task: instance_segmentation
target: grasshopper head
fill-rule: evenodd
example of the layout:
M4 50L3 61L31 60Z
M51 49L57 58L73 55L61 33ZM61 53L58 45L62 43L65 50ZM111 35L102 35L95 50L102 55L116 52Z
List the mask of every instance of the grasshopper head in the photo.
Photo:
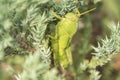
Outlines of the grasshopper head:
M90 12L96 9L96 8L91 9L86 11L82 13L79 12L78 8L75 8L75 12L78 17L80 17L80 16Z
M78 19L80 16L90 12L96 9L96 8L91 9L82 13L79 12L77 8L75 8L75 13L68 13L65 15L65 19L66 18L72 21L78 21Z

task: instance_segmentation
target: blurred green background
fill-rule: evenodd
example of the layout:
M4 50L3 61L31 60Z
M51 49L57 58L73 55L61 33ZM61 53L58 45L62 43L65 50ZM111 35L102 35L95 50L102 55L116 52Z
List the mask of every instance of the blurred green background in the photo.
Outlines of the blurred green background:
M84 60L86 59L90 60L92 56L92 54L90 53L94 52L90 45L92 45L97 47L97 42L101 40L102 37L104 39L107 34L108 38L110 34L110 31L108 27L107 27L109 23L112 23L113 21L117 23L120 21L120 4L119 6L120 0L77 0L79 1L83 1L83 3L75 5L79 8L80 12L83 12L94 7L96 7L96 10L90 13L83 16L81 16L80 20L78 23L78 29L72 40L72 50L73 60L74 64L73 65L76 71L74 72L77 73L79 72L77 71L79 67L78 65ZM27 2L26 3L25 5L21 6L21 4L14 8L17 5L15 5L17 2L20 3L24 2L26 0L22 0L23 1L19 2L20 0L17 0L15 4L15 0L1 0L0 3L0 44L1 46L0 51L0 55L4 55L3 59L1 59L0 64L0 80L16 80L14 79L15 77L10 75L15 74L22 72L23 68L22 67L24 61L26 57L26 54L18 54L20 51L20 53L24 53L24 52L24 51L29 51L29 49L33 49L30 47L27 48L28 50L26 50L26 47L24 47L20 48L19 44L21 43L17 42L17 39L13 40L14 42L9 45L15 45L15 47L10 47L8 44L6 47L7 42L12 39L7 35L5 34L10 34L14 39L17 34L17 36L24 31L24 25L22 28L20 24L22 23L16 24L22 20L23 20L26 14L26 13L23 12L28 9L25 9L30 7L29 6L33 4L38 4L36 3L40 1L34 0L37 2L35 2L31 0ZM120 56L118 53L110 63L108 63L102 67L97 67L97 71L98 69L102 75L101 79L99 80L120 80ZM48 4L36 5L39 7L41 7L41 11L39 11L39 13L43 13L44 9L49 17L49 11L52 6L58 14L62 16L66 14L65 13L72 11L73 11L72 6L74 6L74 4L68 7L62 11L62 7L57 5L63 0L54 0L56 1L56 5L51 2ZM88 74L87 71L83 73L85 74L77 74L77 76L81 75L81 80L85 80L84 77L87 77ZM56 25L57 20L49 21L48 22L49 26L52 26ZM14 11L14 9L18 9L17 11L19 14L13 19L11 19L14 14L17 14ZM11 25L13 24L19 26L20 26L18 30L17 28L19 27L11 28ZM45 35L49 33L51 29L46 29L46 33ZM1 41L5 41L4 38L8 38L4 45L3 42ZM30 44L31 46L30 40L28 40L28 44ZM10 21L15 23L9 23L9 19ZM10 5L12 5L11 7L7 7ZM13 11L13 12L9 12L9 10ZM25 53L29 53L30 52L25 52ZM20 7L20 12L19 10ZM70 0L66 0L68 1Z

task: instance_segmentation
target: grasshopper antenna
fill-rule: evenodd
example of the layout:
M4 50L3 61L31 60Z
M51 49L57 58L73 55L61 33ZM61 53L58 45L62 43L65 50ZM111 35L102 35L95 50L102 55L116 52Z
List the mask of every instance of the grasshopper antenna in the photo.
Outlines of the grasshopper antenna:
M78 16L80 16L90 12L96 9L97 8L93 8L93 9L88 10L82 13L78 14Z

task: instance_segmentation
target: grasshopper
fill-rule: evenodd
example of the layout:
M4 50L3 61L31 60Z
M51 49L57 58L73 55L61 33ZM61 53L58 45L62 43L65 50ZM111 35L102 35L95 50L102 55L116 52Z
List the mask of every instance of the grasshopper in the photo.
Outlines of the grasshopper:
M82 13L81 14L77 8L75 8L75 13L70 12L65 15L65 17L62 17L56 14L53 10L51 11L54 16L58 19L60 20L57 24L55 30L55 34L54 36L50 36L51 38L51 44L53 45L51 45L53 53L53 55L55 66L58 66L59 65L65 68L69 66L67 65L71 65L73 63L72 61L72 57L70 43L71 45L71 40L73 36L77 30L78 21L80 16L92 11L96 9L94 8L89 10Z

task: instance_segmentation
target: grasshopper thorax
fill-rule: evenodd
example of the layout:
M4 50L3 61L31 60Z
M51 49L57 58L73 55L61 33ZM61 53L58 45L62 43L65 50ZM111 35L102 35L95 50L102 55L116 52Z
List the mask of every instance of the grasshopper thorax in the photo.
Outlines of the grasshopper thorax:
M67 13L65 16L65 18L69 19L69 20L77 22L79 18L76 14L72 13Z

